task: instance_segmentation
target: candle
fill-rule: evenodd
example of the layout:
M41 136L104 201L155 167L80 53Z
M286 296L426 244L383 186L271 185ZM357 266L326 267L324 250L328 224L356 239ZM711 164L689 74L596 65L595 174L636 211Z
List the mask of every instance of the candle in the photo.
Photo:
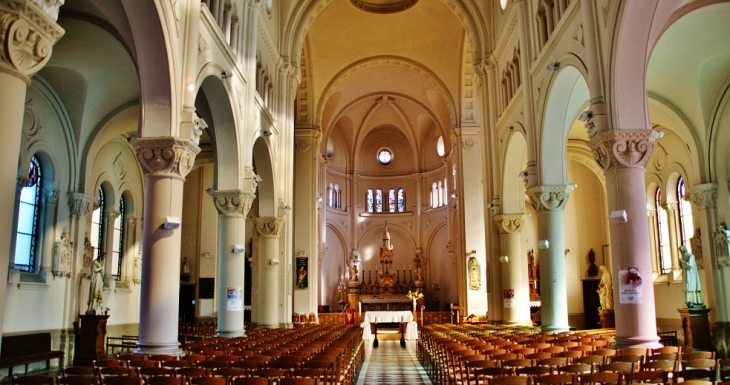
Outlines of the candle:
M361 304L362 306L361 300L358 304L358 311L359 309L358 313L360 317L361 315L361 306L362 308Z

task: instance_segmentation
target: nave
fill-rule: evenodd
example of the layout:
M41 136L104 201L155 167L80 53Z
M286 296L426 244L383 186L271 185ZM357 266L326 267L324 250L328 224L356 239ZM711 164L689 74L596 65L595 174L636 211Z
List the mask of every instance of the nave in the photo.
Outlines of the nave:
M372 343L365 344L365 359L359 373L356 385L395 384L404 384L408 385L423 384L432 384L425 370L419 362L416 354L415 341L409 341L404 349L398 340L385 340L379 342L378 348L373 348Z

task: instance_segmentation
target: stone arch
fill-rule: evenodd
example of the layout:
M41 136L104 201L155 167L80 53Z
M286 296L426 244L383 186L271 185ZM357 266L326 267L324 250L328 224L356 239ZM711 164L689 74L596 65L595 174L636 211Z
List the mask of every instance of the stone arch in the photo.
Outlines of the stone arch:
M572 125L587 105L590 97L589 90L583 74L579 68L569 65L560 69L550 86L544 106L544 116L539 145L539 184L548 185L564 185L569 184L567 170L567 141Z
M525 212L525 202L524 197L525 189L523 181L525 177L520 177L520 173L526 169L527 161L527 143L524 134L518 130L515 130L510 133L506 144L502 162L503 167L502 178L502 188L501 195L502 213L507 214L516 214ZM507 161L509 159L514 161Z
M214 175L214 190L232 190L241 188L243 183L241 167L239 143L236 127L236 121L231 102L233 100L226 85L220 77L221 69L210 66L201 71L201 75L199 92L196 98L196 108L199 116L205 120L208 126L207 130L213 147L213 156L215 160Z
M316 270L318 274L318 298L321 304L335 305L337 300L337 288L339 280L344 280L343 276L347 270L348 262L348 244L347 239L338 228L330 223L327 223L325 233L332 232L339 243L341 250L333 250L332 246L335 242L328 242L324 258L318 265ZM340 254L343 259L330 259ZM337 310L331 307L331 311Z
M651 110L651 118L652 124L656 124L669 129L682 139L687 146L692 166L692 173L696 177L701 176L701 169L702 161L707 155L707 151L701 144L701 139L697 137L697 132L691 129L691 125L684 114L655 95L649 95L648 100L649 107ZM687 179L688 183L691 180Z
M253 157L254 171L261 179L257 186L257 190L258 214L261 217L275 217L277 213L276 208L275 190L276 188L274 181L274 172L272 158L272 154L269 147L269 143L261 136L254 143L252 153Z

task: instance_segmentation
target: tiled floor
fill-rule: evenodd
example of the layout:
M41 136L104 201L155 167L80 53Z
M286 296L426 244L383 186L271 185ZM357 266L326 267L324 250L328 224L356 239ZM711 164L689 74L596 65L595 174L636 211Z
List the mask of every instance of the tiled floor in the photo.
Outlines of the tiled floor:
M380 340L378 348L372 348L372 342L366 342L366 354L364 362L358 378L357 385L415 384L432 384L425 371L419 362L416 353L416 341L407 341L407 347L401 348L399 340Z

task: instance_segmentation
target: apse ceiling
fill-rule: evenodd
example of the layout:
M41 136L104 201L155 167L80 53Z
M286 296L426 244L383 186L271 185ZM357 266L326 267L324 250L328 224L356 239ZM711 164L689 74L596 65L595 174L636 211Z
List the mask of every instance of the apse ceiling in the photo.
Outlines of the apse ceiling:
M352 147L362 140L362 136L380 126L387 125L400 129L405 137L411 138L416 149L435 127L446 137L456 118L454 112L458 110L459 88L465 34L464 29L454 13L441 0L375 0L361 1L331 1L318 15L308 32L305 43L311 98L317 122L326 135L338 126L346 132L341 133ZM388 115L372 116L383 101L388 103Z

